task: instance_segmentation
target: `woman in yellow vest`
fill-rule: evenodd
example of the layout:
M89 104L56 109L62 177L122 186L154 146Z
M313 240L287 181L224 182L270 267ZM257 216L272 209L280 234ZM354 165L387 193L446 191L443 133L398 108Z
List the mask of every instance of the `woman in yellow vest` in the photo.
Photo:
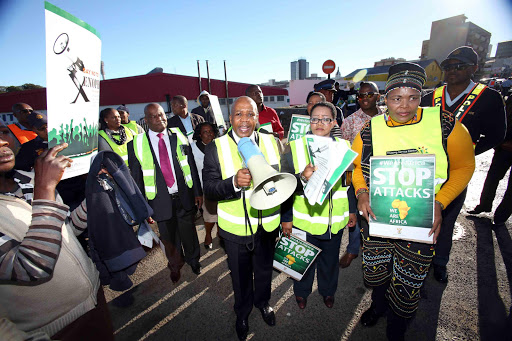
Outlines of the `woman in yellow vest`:
M121 125L121 119L117 110L112 108L106 108L100 112L100 129L98 139L98 150L100 151L107 150L116 152L128 165L127 145L133 138L133 134L131 130Z
M290 143L294 168L294 172L302 184L297 186L301 189L293 196L293 210L283 208L282 221L283 235L289 236L293 227L306 232L306 241L323 250L311 265L300 281L294 281L294 292L298 306L302 309L306 308L307 298L311 292L316 268L318 280L318 291L323 297L324 303L328 308L332 308L337 287L339 270L338 266L341 238L345 226L353 227L356 223L356 209L355 196L352 188L345 187L345 174L340 178L329 193L323 204L310 205L301 188L307 183L316 169L310 162L307 150L306 139L303 137ZM329 137L340 143L346 144L350 147L348 141L332 137L331 130L336 124L336 109L331 103L319 102L313 106L310 112L311 120L311 133L318 136Z
M363 274L365 285L373 288L371 307L361 316L361 324L369 327L375 325L380 317L387 311L387 337L391 340L404 340L408 320L413 317L420 301L420 289L428 273L434 251L434 245L399 239L390 239L370 236L367 222L369 215L376 219L369 203L370 156L405 154L435 154L436 161L435 180L435 197L434 220L429 236L433 235L434 244L439 233L443 215L443 209L464 190L473 174L475 163L472 141L467 129L456 120L451 113L442 111L439 107L431 108L419 108L422 87L426 80L425 70L419 65L411 63L400 63L390 67L385 93L385 100L388 108L384 115L376 116L366 123L354 140L352 147L359 155L354 162L355 168L353 178L353 183L358 201L358 208L362 217L363 261Z

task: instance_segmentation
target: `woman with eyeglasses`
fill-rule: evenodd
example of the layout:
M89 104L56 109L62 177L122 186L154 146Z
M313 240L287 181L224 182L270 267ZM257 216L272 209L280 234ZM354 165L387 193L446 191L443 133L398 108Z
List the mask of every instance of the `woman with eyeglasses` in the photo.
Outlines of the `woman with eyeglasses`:
M282 207L282 227L284 236L291 236L292 226L306 232L306 241L323 250L311 265L300 281L294 281L294 291L299 309L305 309L307 302L307 298L312 291L315 269L317 269L318 291L323 297L324 304L329 308L333 308L335 292L337 288L339 269L338 262L342 233L346 226L354 226L356 222L355 212L356 208L354 191L345 186L345 174L340 178L331 191L328 198L322 204L310 205L303 192L303 188L317 169L310 162L307 150L306 137L290 142L294 172L299 180L296 193ZM349 146L348 142L332 136L331 132L336 123L335 119L336 109L331 103L320 101L312 106L310 110L311 118L311 134L332 139L338 143L344 143Z
M127 144L133 139L133 135L132 131L121 124L121 118L117 110L112 108L106 108L101 111L99 120L100 126L100 130L98 133L98 151L108 150L117 153L128 165L128 157Z
M313 92L313 91L308 94L307 99L307 113L310 117L311 115L311 110L315 104L319 103L320 102L327 102L325 95L319 92ZM336 120L333 122L335 123L332 129L331 130L331 134L333 137L342 138L342 134L339 126L338 125Z
M443 217L443 209L463 191L471 178L475 165L472 141L468 132L454 117L451 113L443 111L438 107L432 108L419 108L422 87L426 80L425 70L419 65L411 63L400 63L390 67L385 91L387 110L383 115L376 116L366 123L356 137L351 148L360 155L354 161L355 166L353 183L358 201L358 209L362 216L363 262L363 277L366 286L373 288L371 307L361 316L361 323L368 327L375 325L380 317L387 313L387 328L386 333L389 340L404 340L408 320L413 317L420 301L420 290L427 275L434 252L434 245L399 239L392 239L369 236L368 217L376 218L369 203L370 157L374 156L410 153L418 154L425 150L430 154L435 154L436 162L436 181L434 219L429 235L433 235L433 242L436 243Z

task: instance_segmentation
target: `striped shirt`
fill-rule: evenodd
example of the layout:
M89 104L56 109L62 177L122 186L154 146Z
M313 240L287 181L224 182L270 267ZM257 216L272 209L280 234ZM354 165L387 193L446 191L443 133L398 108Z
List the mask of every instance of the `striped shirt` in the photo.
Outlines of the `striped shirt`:
M22 199L32 204L32 217L31 224L25 236L21 242L5 234L0 231L0 284L37 285L49 281L52 277L55 266L61 249L63 224L69 223L75 235L82 233L87 226L87 211L85 199L68 217L69 207L61 202L46 200L29 200L24 194ZM16 181L22 190L33 192L33 186L29 183Z

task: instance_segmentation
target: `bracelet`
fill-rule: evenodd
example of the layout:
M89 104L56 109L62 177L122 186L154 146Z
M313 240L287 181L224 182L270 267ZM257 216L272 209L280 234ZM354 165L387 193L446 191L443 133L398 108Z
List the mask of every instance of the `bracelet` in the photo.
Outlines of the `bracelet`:
M300 173L300 179L305 183L309 182L308 181L308 179L302 174L304 173Z
M435 200L435 203L438 203L441 207L443 211L445 209L444 205L440 202L441 201Z
M365 188L361 188L357 190L356 195L356 199L358 199L359 195L363 193L369 193L369 190Z

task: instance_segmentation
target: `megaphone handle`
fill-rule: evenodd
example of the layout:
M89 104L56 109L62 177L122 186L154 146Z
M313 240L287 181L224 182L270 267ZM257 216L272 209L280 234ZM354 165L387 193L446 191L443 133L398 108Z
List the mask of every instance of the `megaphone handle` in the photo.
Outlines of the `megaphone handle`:
M254 233L252 229L252 225L251 225L250 221L246 204L245 194L245 190L243 188L242 191L242 199L244 211L245 218L245 222L246 234L247 232L247 227L248 225L251 233L252 242L251 240L252 247L249 246L249 244L246 244L247 249L252 252L253 250L254 252L255 244L255 240Z

